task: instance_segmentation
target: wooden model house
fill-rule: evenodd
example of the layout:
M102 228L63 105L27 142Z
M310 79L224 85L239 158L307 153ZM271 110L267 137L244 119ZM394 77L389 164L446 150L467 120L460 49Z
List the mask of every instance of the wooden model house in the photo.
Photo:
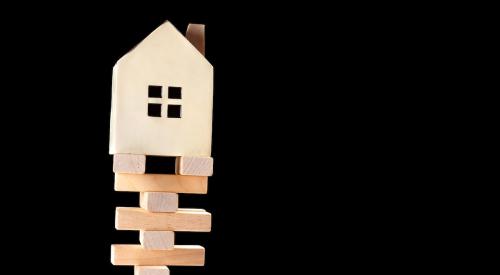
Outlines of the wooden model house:
M211 157L211 140L213 85L213 67L196 47L168 21L155 30L138 45L118 61L113 69L112 108L111 117L110 154L133 154L151 156L172 156Z

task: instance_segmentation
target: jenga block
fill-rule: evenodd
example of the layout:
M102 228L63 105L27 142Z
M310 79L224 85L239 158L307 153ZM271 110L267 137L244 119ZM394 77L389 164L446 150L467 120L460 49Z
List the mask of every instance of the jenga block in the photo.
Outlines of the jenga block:
M111 260L112 264L121 266L126 265L149 266L158 266L162 265L171 266L204 266L205 250L202 246L192 245L177 245L171 250L147 250L138 245L115 245L117 244L111 246Z
M182 193L203 194L207 194L208 182L208 177L191 176L171 175L149 174L142 175L126 174L115 174L115 190L118 191L141 192L163 192Z
M148 231L140 230L140 242L144 249L151 250L164 250L173 249L174 245L175 236L173 231Z
M169 275L170 273L168 267L164 266L135 266L134 269L134 275Z
M160 192L140 192L140 207L150 212L176 212L178 208L178 194L174 193Z
M178 157L177 160L178 171L176 172L180 175L205 176L211 176L213 173L213 159L210 157L192 157L184 156L182 157Z
M149 212L141 208L127 207L116 207L115 226L117 230L133 230L172 231L195 232L209 232L211 229L211 214L201 209L197 211L189 210L184 212L181 207L176 213L155 213Z
M124 172L135 174L144 174L146 170L146 155L122 154L115 154L113 157L113 170L115 173Z

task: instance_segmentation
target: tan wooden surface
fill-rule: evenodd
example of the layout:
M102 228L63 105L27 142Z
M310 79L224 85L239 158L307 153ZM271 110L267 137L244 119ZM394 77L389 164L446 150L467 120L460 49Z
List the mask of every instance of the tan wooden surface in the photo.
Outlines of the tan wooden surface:
M196 232L209 232L211 229L211 214L203 210L197 211L190 210L185 212L181 207L176 213L154 213L146 211L142 208L126 207L116 207L115 227L119 230L158 230L173 231Z
M212 176L213 172L213 159L210 157L189 157L186 156L182 157L177 157L177 165L178 169L177 173L180 175L203 176Z
M134 269L134 275L169 275L170 273L168 267L164 266L135 266Z
M118 173L122 171L133 174L144 174L146 165L146 155L122 154L115 154L113 157L113 172Z
M118 191L141 192L165 192L182 193L203 194L207 194L208 184L208 177L190 176L170 175L148 174L143 175L127 174L115 174L115 190Z
M150 212L176 212L178 208L178 194L174 193L162 192L140 192L140 207Z
M140 230L140 242L142 246L146 249L151 250L166 250L174 248L175 237L175 233L172 231L148 231Z
M146 250L140 245L130 245L116 244L111 246L111 261L113 265L138 265L157 266L161 265L174 266L204 266L205 250L202 246L192 245L177 245L171 250Z

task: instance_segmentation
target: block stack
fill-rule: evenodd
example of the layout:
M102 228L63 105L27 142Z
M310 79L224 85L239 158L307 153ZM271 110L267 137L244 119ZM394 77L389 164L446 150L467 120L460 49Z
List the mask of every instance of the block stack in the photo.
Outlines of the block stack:
M176 157L175 174L148 174L148 161L146 156L129 154L114 154L113 170L115 174L115 191L140 192L140 207L116 207L116 230L135 230L140 231L140 245L126 244L112 245L112 264L117 265L126 265L135 266L135 275L165 275L169 274L168 266L203 266L205 261L205 250L202 246L194 245L175 245L175 232L209 232L211 228L211 214L202 209L188 209L178 208L179 194L207 194L208 176L212 176L213 166L213 159L209 157Z
M112 264L135 266L135 275L169 275L168 266L202 266L205 262L205 249L200 246L174 244L175 232L207 232L211 230L211 214L201 209L178 209L179 193L206 194L208 177L212 175L213 163L211 152L213 91L213 67L205 57L205 27L201 24L189 24L184 37L170 22L166 21L152 32L134 48L118 60L113 69L111 116L110 125L110 146L109 153L113 155L116 191L140 192L140 207L117 207L116 212L116 230L140 230L140 245L125 244L112 246Z

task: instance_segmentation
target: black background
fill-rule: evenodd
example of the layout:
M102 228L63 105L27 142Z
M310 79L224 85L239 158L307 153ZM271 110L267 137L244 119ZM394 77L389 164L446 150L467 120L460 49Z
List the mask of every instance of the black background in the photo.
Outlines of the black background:
M436 226L443 216L433 221L433 226L420 222L437 194L430 186L434 178L429 175L439 168L439 155L420 161L428 152L429 139L439 144L442 123L426 123L434 107L431 93L436 87L428 84L439 75L442 59L430 60L430 53L445 53L438 36L423 31L428 27L420 21L407 20L408 13L373 13L370 6L350 8L262 7L228 5L223 8L176 8L166 3L126 13L116 10L105 12L96 7L91 9L69 8L63 12L21 16L3 23L4 67L9 69L3 80L10 88L3 91L3 121L9 165L4 169L13 179L4 179L5 190L6 217L10 222L6 234L22 244L22 249L10 255L22 255L33 270L49 269L66 274L75 268L85 273L133 274L132 267L115 267L110 264L110 244L115 243L138 243L138 233L115 231L113 209L117 206L138 206L138 194L113 192L112 157L108 153L112 68L115 62L164 21L169 20L183 33L189 22L206 24L206 56L215 68L213 135L214 176L210 178L208 195L180 195L180 206L205 208L213 214L213 232L177 234L177 244L203 244L206 248L206 267L171 268L173 274L219 274L304 272L308 274L322 274L345 269L355 272L362 270L398 271L402 265L413 270L434 262L442 244L423 254L416 252L426 247L429 233L440 234ZM431 127L432 133L420 129ZM426 195L423 203L418 194Z

